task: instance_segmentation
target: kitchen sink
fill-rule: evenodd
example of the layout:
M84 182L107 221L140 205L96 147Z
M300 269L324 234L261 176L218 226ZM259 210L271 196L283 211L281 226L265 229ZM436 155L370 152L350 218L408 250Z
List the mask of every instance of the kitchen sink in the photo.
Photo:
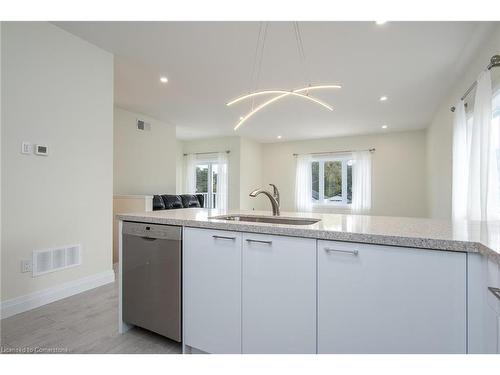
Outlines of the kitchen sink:
M311 225L316 223L320 221L320 219L310 218L294 218L286 217L268 216L246 215L223 215L219 216L209 217L209 219L225 220L230 221L252 222L263 223L277 224L294 225Z

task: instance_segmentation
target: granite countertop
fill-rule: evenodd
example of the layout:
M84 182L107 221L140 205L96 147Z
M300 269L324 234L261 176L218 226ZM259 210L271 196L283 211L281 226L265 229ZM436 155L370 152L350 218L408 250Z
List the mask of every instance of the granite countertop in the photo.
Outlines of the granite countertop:
M292 225L230 221L210 219L214 216L231 214L272 216L270 212L264 211L231 211L223 212L215 210L191 208L135 213L117 214L119 220L163 224L267 234L287 235L292 236L374 244L475 253L480 253L489 257L500 264L500 221L485 222L477 221L454 221L419 218L337 214L303 213L282 212L281 217L299 218L300 217L321 219L318 223L310 225Z

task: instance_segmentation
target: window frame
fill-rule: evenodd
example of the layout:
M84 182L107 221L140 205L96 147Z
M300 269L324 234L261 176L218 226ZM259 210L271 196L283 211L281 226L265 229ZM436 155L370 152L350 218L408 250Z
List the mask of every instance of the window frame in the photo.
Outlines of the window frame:
M319 180L318 183L318 200L316 201L311 194L311 199L313 207L330 207L351 209L352 205L352 197L351 199L351 203L347 202L347 163L352 160L352 154L339 154L337 155L330 155L316 156L312 158L311 166L310 170L311 174L311 184L312 182L312 163L319 162L318 175ZM341 173L342 185L341 189L342 193L342 202L325 202L324 193L324 166L325 162L337 162L341 161ZM352 185L352 178L351 183Z
M208 165L207 188L208 192L194 192L197 194L207 194L206 198L204 201L204 208L215 209L214 197L213 186L213 165L218 165L219 164L217 160L209 159L200 159L196 160L195 169L202 165ZM195 173L195 186L197 186L197 176Z

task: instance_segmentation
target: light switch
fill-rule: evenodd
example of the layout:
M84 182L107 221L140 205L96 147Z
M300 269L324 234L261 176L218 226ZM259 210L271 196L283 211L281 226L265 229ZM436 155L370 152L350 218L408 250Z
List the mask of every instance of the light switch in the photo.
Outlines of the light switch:
M22 142L22 146L21 151L22 154L31 154L33 151L33 145L31 143L27 142Z

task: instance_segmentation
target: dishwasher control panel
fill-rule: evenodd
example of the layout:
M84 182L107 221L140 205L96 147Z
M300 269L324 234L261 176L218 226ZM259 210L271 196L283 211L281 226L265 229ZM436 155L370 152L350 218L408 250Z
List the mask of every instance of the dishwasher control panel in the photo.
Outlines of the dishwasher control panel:
M181 240L181 232L180 227L171 226L167 225L163 225L143 223L131 222L123 222L123 226L122 233L137 236L151 238L165 239L176 240Z

